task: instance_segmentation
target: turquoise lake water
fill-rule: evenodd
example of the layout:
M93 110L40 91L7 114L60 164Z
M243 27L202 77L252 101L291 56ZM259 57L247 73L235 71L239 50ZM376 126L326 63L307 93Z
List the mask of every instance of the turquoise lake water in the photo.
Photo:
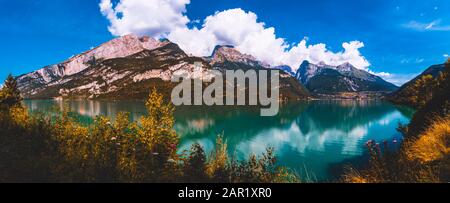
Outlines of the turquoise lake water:
M279 115L275 117L260 117L259 109L248 107L178 107L175 113L176 124L175 129L181 137L180 150L189 149L192 144L199 143L203 145L207 151L213 150L217 135L223 134L228 143L230 154L234 154L239 159L243 159L252 154L261 154L269 147L273 147L280 165L289 167L301 175L320 182L334 181L339 178L343 167L349 164L360 165L366 160L367 150L365 143L369 140L374 140L381 143L386 140L395 148L394 139L401 140L401 135L396 129L399 123L407 124L414 111L405 107L397 106L381 101L346 101L307 101L287 104L281 107ZM118 112L130 112L132 120L137 120L146 113L144 103L123 101L117 102L93 101L28 100L24 102L32 112L46 112L55 107L69 106L72 111L79 115L80 121L84 123L92 123L94 116L103 115L113 119Z

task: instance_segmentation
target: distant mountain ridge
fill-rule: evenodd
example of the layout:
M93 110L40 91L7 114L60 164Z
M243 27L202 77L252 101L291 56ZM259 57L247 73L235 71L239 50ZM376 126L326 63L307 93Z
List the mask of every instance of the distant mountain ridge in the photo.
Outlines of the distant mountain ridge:
M146 98L151 88L155 87L166 95L170 95L171 89L176 85L170 81L172 75L178 72L188 73L191 79L198 77L193 74L195 68L194 63L201 62L205 71L209 69L223 70L230 69L269 69L269 66L257 60L252 56L241 53L231 46L217 46L213 53L210 57L195 57L187 55L178 45L166 40L156 40L149 37L139 37L135 35L127 35L107 42L93 49L75 56L59 64L48 66L36 71L17 77L19 88L25 98L34 99L65 98L98 99L112 99L116 100L131 99L141 100ZM295 78L282 71L280 82L280 89L283 99L295 100L308 98L310 93Z
M384 80L380 77L363 70L358 69L349 63L345 63L338 66L334 66L328 65L322 62L318 64L313 64L308 61L304 61L300 66L296 73L295 77L303 84L306 86L311 93L322 94L333 94L343 92L390 92L398 89L398 87Z
M258 60L254 57L250 55L240 53L234 46L226 45L217 45L213 51L212 56L203 58L208 61L209 61L212 66L219 66L228 62L232 62L234 63L252 67L261 68L270 68L270 65L264 63Z
M398 104L407 105L413 107L418 108L425 104L427 100L431 99L433 90L439 81L438 77L442 74L445 69L445 64L432 65L419 75L399 88L398 90L388 95L387 99L393 102Z
M222 71L227 70L268 70L266 71L279 70L271 67L269 65L257 60L256 58L250 55L241 53L236 49L232 46L216 46L211 56L204 58L207 62L208 61L213 69ZM310 97L309 91L294 77L287 71L281 70L280 75L280 92L282 100L297 100L300 98L305 99Z
M395 93L401 92L403 90L407 87L413 84L418 80L424 76L429 75L430 75L434 78L438 77L441 72L445 69L445 64L439 64L437 65L433 65L428 68L419 75L417 76L413 79L401 86Z

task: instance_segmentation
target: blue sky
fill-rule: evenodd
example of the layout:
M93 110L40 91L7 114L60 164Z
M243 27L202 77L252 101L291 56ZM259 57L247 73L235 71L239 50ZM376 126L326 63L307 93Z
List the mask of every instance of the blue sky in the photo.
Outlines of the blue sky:
M189 19L187 25L190 30L195 27L201 29L205 18L230 9L239 8L247 14L255 13L258 23L264 23L264 28L273 28L277 39L283 39L283 43L294 46L307 37L307 45L324 44L329 52L343 52L342 42L361 41L365 46L357 49L359 54L370 63L369 70L378 73L383 72L391 74L387 78L398 83L412 77L431 65L445 62L445 54L450 54L450 2L446 0L375 0L371 1L345 0L338 1L332 0L301 1L296 0L192 0L184 5L182 15ZM9 73L17 75L29 72L50 64L58 63L73 55L89 49L113 38L117 34L107 27L113 24L99 9L100 0L13 0L0 0L0 45L0 78L4 78ZM153 28L144 31L158 37ZM114 0L113 7L120 1ZM247 50L243 44L242 49Z

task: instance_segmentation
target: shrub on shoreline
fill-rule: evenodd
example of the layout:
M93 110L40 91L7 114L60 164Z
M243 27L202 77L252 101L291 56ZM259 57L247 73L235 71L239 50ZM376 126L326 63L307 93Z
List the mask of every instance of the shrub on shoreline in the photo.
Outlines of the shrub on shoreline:
M432 97L423 104L416 113L408 126L402 126L401 130L404 135L405 140L401 147L400 151L392 153L388 152L381 153L381 150L377 150L369 145L369 152L371 156L369 165L366 169L358 170L350 167L343 176L343 182L356 183L426 183L448 183L450 180L450 94L447 93L450 88L450 58L447 63L444 71L441 75L437 84L433 88Z
M120 112L114 122L104 117L97 117L92 125L86 126L76 123L66 110L49 115L37 114L31 116L21 102L20 93L14 83L14 78L9 76L7 85L0 91L0 162L0 182L85 182L92 183L103 182L112 183L167 182L171 183L180 182L227 182L235 183L244 182L249 183L298 182L298 177L285 168L276 166L276 160L272 149L260 157L252 156L247 161L237 161L228 157L226 142L220 135L217 139L216 150L208 157L200 145L194 144L190 151L181 154L177 152L179 137L173 129L174 122L173 115L174 107L164 102L162 95L153 90L146 104L148 115L141 118L139 123L129 121L129 114Z

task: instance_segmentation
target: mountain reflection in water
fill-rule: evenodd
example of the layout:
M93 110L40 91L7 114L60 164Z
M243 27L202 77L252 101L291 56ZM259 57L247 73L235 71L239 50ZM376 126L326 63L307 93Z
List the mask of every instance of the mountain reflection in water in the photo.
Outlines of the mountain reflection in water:
M294 169L301 175L307 172L313 173L318 181L331 181L337 178L331 171L330 167L341 166L349 160L358 159L366 154L365 142L371 139L381 142L384 140L401 139L401 135L396 130L399 123L408 123L413 111L404 107L397 107L389 103L381 101L364 101L345 100L341 101L313 101L290 103L281 107L279 115L272 117L260 117L259 108L222 106L218 107L178 107L175 113L175 129L181 137L180 151L189 149L191 145L197 142L203 145L207 151L212 151L217 135L223 134L228 144L230 153L242 160L252 154L261 154L269 147L273 147L277 156L279 164ZM124 101L116 102L94 101L78 101L28 100L24 102L32 112L48 112L55 106L61 108L66 105L74 112L78 114L81 122L92 123L94 116L103 115L114 119L118 112L130 112L131 120L137 120L147 112L143 102L132 102Z

